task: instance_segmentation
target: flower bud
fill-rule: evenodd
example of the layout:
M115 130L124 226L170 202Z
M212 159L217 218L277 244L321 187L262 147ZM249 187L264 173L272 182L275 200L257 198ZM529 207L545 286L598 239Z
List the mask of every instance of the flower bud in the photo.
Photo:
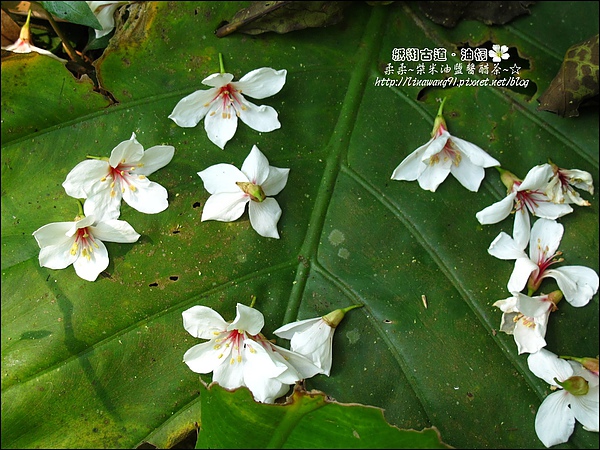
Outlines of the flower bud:
M265 193L260 185L256 185L250 182L236 182L236 183L244 193L248 194L253 201L260 202L264 201L266 197Z
M589 385L587 381L583 377L579 376L573 376L562 382L559 381L555 378L554 380L557 384L570 393L574 395L586 395L589 390Z
M501 167L496 167L496 168L500 173L500 177L502 182L506 187L509 193L510 191L511 193L514 183L517 182L522 182L522 180L517 177L511 172L505 169L499 168Z
M352 309L358 308L364 305L353 305L351 306L333 311L322 317L323 320L332 328L336 328L337 326L342 320L346 312L350 311Z
M433 129L431 134L432 138L436 136L441 135L443 131L447 130L447 126L442 112L446 99L445 97L442 101L435 119Z
M563 294L561 290L556 290L547 295L548 302L549 301L550 301L554 304L553 311L556 309L556 305L562 300L563 296Z

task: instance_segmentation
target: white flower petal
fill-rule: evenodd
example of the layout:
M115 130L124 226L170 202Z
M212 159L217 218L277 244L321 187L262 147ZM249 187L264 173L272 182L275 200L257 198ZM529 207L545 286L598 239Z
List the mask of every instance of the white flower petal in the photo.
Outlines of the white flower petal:
M123 193L123 200L134 209L143 213L150 214L155 214L164 211L168 206L168 193L166 189L158 183L152 182L148 178L136 179L133 177L128 177L133 179L131 186L135 187L135 190L126 187Z
M299 379L299 376L291 377L296 379L290 383L282 382L280 376L288 371L289 366L273 358L274 353L268 351L259 343L248 338L245 343L244 355L245 361L243 370L244 382L253 394L254 398L258 401L265 403L272 403L280 396L289 390L289 385Z
M508 298L503 300L499 300L494 303L493 306L497 307L502 311L506 313L518 312L517 303L517 298L514 296Z
M554 255L558 249L564 232L564 226L553 220L543 219L538 219L533 226L531 230L531 238L529 252L531 260L536 261L540 261Z
M435 156L439 156L438 154L443 150L451 136L445 129L440 135L435 136L427 142L424 146L424 151L421 156L422 158L422 162L428 165L432 163L430 159Z
M143 146L136 140L135 133L133 133L131 139L118 144L112 151L109 160L110 167L116 168L120 164L125 163L130 164L134 164L141 160L144 154Z
M272 96L280 91L286 82L287 71L284 69L277 71L271 68L260 68L251 71L245 75L237 82L232 83L235 88L243 92L243 94L256 99L261 99Z
M277 223L282 213L279 203L274 199L270 197L261 202L257 202L251 201L249 205L249 216L252 227L262 236L279 239L279 234L277 230Z
M588 431L599 432L599 386L592 386L590 385L588 393L582 396L574 395L571 396L571 408L575 417L585 428Z
M77 259L78 255L77 253L71 255L71 249L75 239L62 236L65 239L59 242L55 245L46 246L41 249L39 255L39 263L41 267L45 267L56 270L65 268L72 264Z
M504 332L504 333L512 335L513 334L517 324L515 320L516 319L518 320L517 315L518 317L518 312L507 312L502 315L500 327L500 331Z
M268 352L260 343L252 339L246 339L244 348L245 366L244 380L246 384L254 393L255 391L251 385L254 384L257 388L263 379L270 378L276 378L282 374L288 369L287 365L282 362L275 360L272 356L272 352ZM248 383L249 379L253 379L253 383Z
M115 28L114 12L121 6L129 2L125 1L88 1L86 2L102 27L102 30L94 30L95 32L96 39L99 39L104 36L109 34Z
M206 374L216 370L221 365L230 366L229 356L232 350L231 346L221 345L223 346L218 346L213 339L210 341L198 344L192 347L186 351L183 357L183 360L193 372Z
M268 178L270 169L268 160L264 154L260 151L256 145L253 146L249 154L245 159L242 165L241 170L246 176L250 182L257 185L261 185Z
M508 217L513 208L516 195L513 191L500 201L493 204L476 213L476 217L481 224L492 224L497 223Z
M538 437L547 448L562 443L567 442L573 432L575 424L575 418L573 412L568 406L568 401L567 392L563 390L549 394L541 404L536 415L535 422L535 429Z
M473 164L480 167L487 168L495 166L500 166L500 162L495 159L478 146L474 144L451 135L450 139L452 142L469 161ZM464 161L464 159L460 163L461 166Z
M220 333L224 333L229 324L225 321L219 313L208 307L200 305L196 305L182 312L182 316L184 329L196 338L209 339L213 339Z
M212 87L217 88L224 86L228 84L233 80L234 76L228 73L214 73L205 78L202 82L204 84Z
M108 267L109 263L109 258L107 249L101 240L96 239L94 243L98 246L93 248L93 251L89 252L89 259L86 257L80 254L73 263L73 266L77 275L83 279L90 281L95 281L100 273Z
M524 248L517 244L517 242L504 232L501 232L491 243L488 249L489 254L497 258L504 260L515 260L519 258L527 258Z
M172 159L174 155L174 146L168 146L160 145L158 146L154 146L145 150L144 154L139 162L142 166L137 166L133 174L143 175L148 176L168 164Z
M119 220L113 220L115 219L99 222L94 226L89 227L94 237L103 241L122 243L132 243L137 241L140 236L127 221Z
M204 206L202 213L201 221L214 220L225 222L229 222L234 221L240 217L244 212L246 203L250 201L249 197L240 190L236 193L219 193L211 195L207 200Z
M561 382L567 379L573 375L573 370L570 364L566 360L558 358L558 356L547 350L542 349L537 352L530 355L527 360L528 366L529 368L537 377L542 379L552 386L557 386L553 378L557 378Z
M292 350L308 358L317 366L321 369L323 374L329 377L332 363L332 343L335 330L322 319L313 323L313 325L301 333L295 333L292 338L290 344Z
M244 365L243 361L237 361L237 354L233 354L233 355L226 357L225 356L221 358L222 363L216 366L213 371L213 381L216 382L223 387L227 389L236 389L242 386L247 386L244 382Z
M513 227L513 238L518 248L525 249L529 243L531 230L530 223L530 218L528 210L525 207L515 212Z
M66 235L72 228L75 222L55 222L44 225L32 233L40 248L57 245L65 241L71 241L70 236Z
M526 316L531 317L547 316L552 306L552 302L548 300L546 296L542 296L530 297L521 293L516 293L516 309Z
M98 183L102 178L107 176L109 172L109 165L107 161L97 160L87 160L79 163L70 171L62 185L69 196L80 199L87 198L90 194L94 185Z
M528 353L534 353L546 346L546 342L544 338L545 332L545 327L541 330L538 329L539 327L532 328L523 324L521 318L514 328L514 338L517 345L518 351L519 354Z
M248 178L244 173L234 166L230 164L219 163L197 173L202 179L206 190L211 194L226 193L224 192L240 194L241 190L236 184L236 182L249 182Z
M242 121L251 128L260 132L270 132L274 130L279 129L281 125L278 119L278 114L276 110L270 106L264 105L258 106L242 98L242 105L245 107L239 111L239 116Z
M280 168L272 166L269 166L269 173L268 177L261 185L264 193L268 196L273 196L278 194L284 188L287 183L290 168Z
M323 320L320 316L316 318L306 319L286 324L280 327L276 330L274 332L275 335L289 340L297 333L302 333L310 328L316 323Z
M551 177L555 174L550 164L544 164L533 167L528 173L525 178L519 186L517 190L520 191L533 190L531 191L541 189L543 192Z
M212 104L209 112L206 116L204 121L205 129L210 140L223 150L226 144L234 135L237 128L237 114L227 114L222 112L220 107L216 104Z
M564 266L553 269L545 270L543 277L551 277L555 279L566 300L574 307L581 307L586 305L598 290L599 284L598 274L593 270L587 267L581 266Z
M249 307L241 303L237 303L236 308L236 317L232 323L227 328L228 331L235 330L245 331L251 335L257 335L262 329L264 325L264 317L262 313L254 308Z
M477 192L483 179L485 176L485 172L484 168L472 163L468 158L463 158L458 165L452 164L451 167L451 172L453 175L464 187L473 192Z
M179 127L195 127L208 113L211 108L211 104L217 94L217 89L202 90L198 90L191 94L190 94L179 101L168 118L172 119Z
M549 199L545 201L537 202L536 205L535 210L533 211L536 216L547 219L556 219L572 212L573 212L573 208L568 204L560 204L552 203Z
M586 191L593 195L594 191L593 180L592 175L588 172L576 169L566 170L568 169L561 169L560 171L563 176L567 178L569 184L575 187Z
M433 192L435 192L439 186L447 177L450 173L452 162L449 158L444 158L440 161L435 163L431 163L422 171L417 180L421 188Z
M93 215L103 221L119 218L120 212L120 204L122 197L121 189L116 189L114 197L110 195L110 187L108 183L104 183L107 189L103 191L98 191L94 194L91 194L84 203L84 214L87 216Z
M433 142L434 138L433 138L424 145L418 148L407 156L395 169L391 175L391 179L403 181L415 181L427 166L423 161L423 156L428 146Z
M269 344L282 356L284 362L293 367L298 374L298 378L290 383L291 384L300 379L305 379L310 378L319 373L323 372L321 368L317 366L307 357L273 344ZM282 376L278 377L283 382Z
M80 229L91 226L92 225L97 221L96 217L92 215L88 215L88 216L81 218L81 219L74 222L74 230L75 230ZM73 230L73 233L69 232L68 234L70 235L75 234Z
M520 292L527 284L529 278L531 274L538 270L538 265L529 259L529 258L525 257L516 259L514 268L507 285L507 289L512 293L516 292Z

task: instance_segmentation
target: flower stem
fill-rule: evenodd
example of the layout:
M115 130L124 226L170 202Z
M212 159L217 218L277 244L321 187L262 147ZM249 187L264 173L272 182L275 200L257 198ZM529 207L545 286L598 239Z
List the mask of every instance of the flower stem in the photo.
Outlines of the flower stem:
M221 53L219 53L219 57L220 73L223 74L225 73L224 67L223 58Z
M348 307L341 309L341 310L344 314L351 310L357 308L365 306L361 304L355 304L357 305L352 305Z
M84 61L77 53L70 44L67 38L58 26L51 13L47 11L40 5L34 2L33 4L38 12L45 16L48 21L57 35L60 39L63 45L65 51L71 59L79 64L84 65Z
M251 295L251 302L250 307L253 308L254 308L254 306L256 302L257 297L255 295Z
M80 200L82 199L77 199L78 209L78 216L83 217L85 217L83 209L83 202Z
M445 102L447 98L445 97L443 98L438 110L437 117L442 117L443 115L443 109Z

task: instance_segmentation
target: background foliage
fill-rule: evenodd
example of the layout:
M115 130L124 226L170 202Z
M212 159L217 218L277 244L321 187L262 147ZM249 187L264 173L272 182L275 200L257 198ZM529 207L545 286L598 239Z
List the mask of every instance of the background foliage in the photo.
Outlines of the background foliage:
M512 217L496 225L480 226L474 214L506 195L496 171L490 168L478 194L469 192L451 177L434 193L421 190L417 183L390 181L390 175L400 160L428 140L439 98L446 96L445 116L451 133L481 146L518 177L550 158L561 167L583 169L598 174L598 110L582 109L579 117L566 119L537 109L537 99L555 76L567 48L598 33L597 2L538 2L530 13L500 27L465 20L450 30L429 20L413 2L384 5L351 4L338 25L279 34L213 36L215 29L248 2L146 2L130 6L102 58L95 62L99 83L119 101L113 105L85 79L76 80L60 62L36 54L16 55L2 61L2 447L135 447L144 442L168 447L206 421L231 437L226 445L250 446L239 420L215 422L215 414L234 397L241 413L255 407L245 390L225 396L219 388L207 390L181 360L185 350L199 342L182 329L181 312L197 303L210 306L232 321L237 301L248 304L253 294L266 318L265 335L291 320L314 317L357 302L366 305L349 313L335 333L333 372L306 381L306 388L320 390L339 402L379 406L390 424L406 429L438 428L443 442L459 448L543 448L533 431L535 412L550 389L530 373L511 336L498 332L501 313L491 304L510 295L505 288L514 263L491 258L486 249L500 231L512 232ZM144 215L123 204L122 215L142 236L136 244L107 244L112 263L94 284L78 278L71 267L59 272L39 267L33 231L46 223L72 220L78 209L60 186L69 171L87 155L105 156L134 131L144 148L165 143L176 147L174 161L149 178L168 188L170 205L162 214ZM278 110L282 129L261 135L242 124L223 151L209 141L202 126L184 130L166 118L180 98L202 87L201 80L218 69L218 53L224 54L226 70L237 77L261 66L288 69L287 83L279 94L263 101ZM494 87L439 89L375 87L395 47L444 48L450 53L464 45L479 46L489 43L509 45L512 61L523 61L522 78L531 80L530 89L518 91ZM251 228L246 214L234 223L200 222L202 207L208 196L196 172L220 161L240 166L255 143L274 166L291 168L288 186L276 197L284 212L279 223L280 240L262 238ZM598 295L586 307L577 309L564 302L550 318L546 348L558 354L595 357L598 353ZM598 268L598 198L583 194L593 204L559 220L566 227L561 246L567 264ZM598 434L585 432L578 424L569 444L559 447L598 448ZM326 421L315 419L319 432L332 432ZM548 293L557 287L548 279L541 289ZM201 432L199 445L216 446ZM264 421L269 426L277 416L266 411ZM300 445L291 438L281 445Z

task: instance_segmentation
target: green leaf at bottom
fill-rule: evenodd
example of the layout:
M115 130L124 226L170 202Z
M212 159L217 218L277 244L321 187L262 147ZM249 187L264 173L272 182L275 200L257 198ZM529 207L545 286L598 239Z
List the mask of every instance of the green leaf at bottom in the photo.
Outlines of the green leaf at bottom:
M230 392L214 383L207 390L202 392L202 423L196 448L452 448L441 442L437 429L431 428L421 431L400 429L390 425L385 421L382 409L358 404L345 404L339 403L319 391L308 392L298 385L285 404L279 405L256 403L246 387ZM229 424L227 433L223 432L223 423Z

